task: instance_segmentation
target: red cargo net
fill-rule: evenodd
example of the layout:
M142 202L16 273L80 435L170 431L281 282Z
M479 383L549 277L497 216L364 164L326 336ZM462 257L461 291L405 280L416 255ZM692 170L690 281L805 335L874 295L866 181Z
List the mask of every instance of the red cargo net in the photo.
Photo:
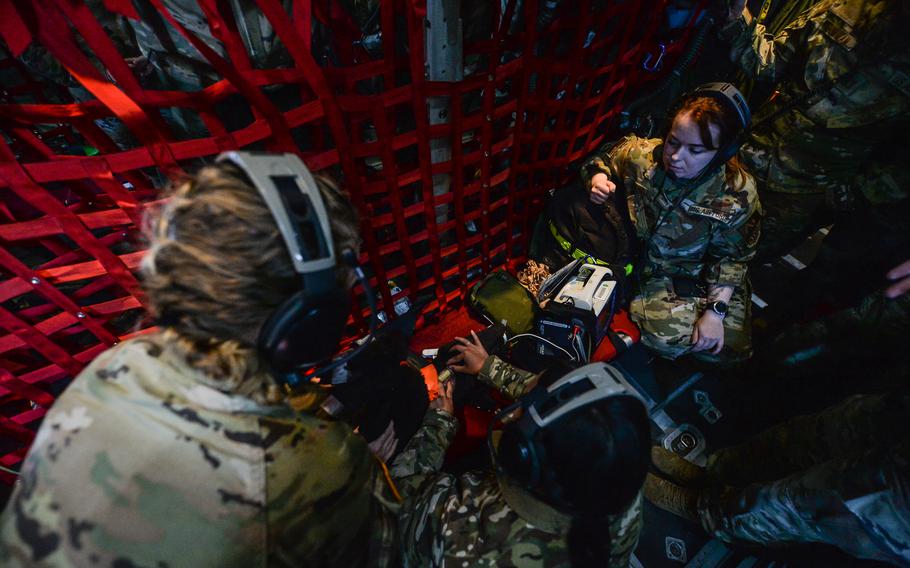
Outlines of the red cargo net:
M458 303L470 284L492 269L522 261L545 193L569 180L570 165L595 149L615 122L623 99L659 77L641 70L644 57L657 49L654 34L663 21L664 1L541 3L537 0L473 3L472 13L464 15L464 80L434 83L425 79L426 3L418 0L380 0L364 15L346 13L342 3L323 0L257 0L261 11L273 27L280 56L271 68L251 60L231 7L241 3L201 0L198 18L169 12L166 0L41 1L0 0L0 193L0 465L17 469L44 414L71 378L97 354L120 340L148 331L136 270L143 253L139 230L143 207L153 200L167 177L197 166L219 152L237 147L298 152L313 170L327 170L340 179L361 212L364 243L362 259L379 294L379 308L392 316L396 299L431 296L429 308L443 313ZM142 19L160 32L172 30L197 50L197 63L211 79L196 89L170 89L151 83L136 64L137 46L115 41L108 23ZM428 97L448 97L446 123L429 124ZM433 164L431 141L447 141L452 158ZM434 176L449 175L451 188L433 193ZM177 116L189 117L196 127L178 133ZM351 331L364 326L365 312L355 312ZM393 279L402 292L392 297L387 281ZM41 76L48 68L64 79ZM173 39L158 46L166 52L173 47Z

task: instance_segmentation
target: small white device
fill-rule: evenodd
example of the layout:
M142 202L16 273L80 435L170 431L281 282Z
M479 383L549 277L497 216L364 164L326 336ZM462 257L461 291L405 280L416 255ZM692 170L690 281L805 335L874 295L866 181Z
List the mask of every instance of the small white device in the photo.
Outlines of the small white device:
M596 317L600 315L610 299L614 291L616 283L612 270L605 266L590 264L583 264L578 270L563 286L554 297L552 301L573 306L579 309L591 311Z

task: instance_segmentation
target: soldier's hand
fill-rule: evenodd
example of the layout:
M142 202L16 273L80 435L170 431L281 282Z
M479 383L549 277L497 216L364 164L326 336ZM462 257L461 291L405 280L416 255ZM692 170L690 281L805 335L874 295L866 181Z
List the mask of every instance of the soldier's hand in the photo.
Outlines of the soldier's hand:
M886 289L885 294L887 298L896 298L910 291L910 258L904 262L890 270L886 275L888 279L897 281Z
M385 463L393 454L397 445L398 441L394 428L394 424L391 420L386 429L378 438L373 441L368 443L368 446L377 457Z
M457 336L455 341L459 343L452 347L458 354L449 359L446 364L456 371L468 374L474 375L478 374L489 355L482 344L474 331L471 331L471 340Z
M608 179L607 175L603 173L598 173L593 176L591 181L590 198L591 201L596 204L604 204L616 190L616 185Z
M439 385L438 397L429 403L429 407L432 408L442 410L450 415L454 415L454 404L453 399L454 383L454 379L450 379Z
M719 354L723 347L724 343L724 331L722 318L713 312L708 310L696 321L691 338L693 344L692 351L696 352L709 350L713 354Z

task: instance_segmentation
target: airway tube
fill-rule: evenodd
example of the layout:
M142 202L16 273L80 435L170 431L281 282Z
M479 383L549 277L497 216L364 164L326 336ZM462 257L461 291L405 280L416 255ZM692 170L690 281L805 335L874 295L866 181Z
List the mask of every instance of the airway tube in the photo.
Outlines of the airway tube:
M199 15L170 14L160 0L150 0L159 22L195 48L196 66L221 79L198 92L181 92L157 83L157 70L145 79L122 56L137 49L116 45L86 5L59 0L44 2L0 2L0 67L5 83L0 95L0 241L0 440L0 466L17 469L31 441L33 430L63 385L106 347L152 328L134 325L144 301L135 273L142 255L138 229L144 206L156 197L162 180L226 150L250 147L299 152L312 171L326 170L340 179L360 211L363 235L361 262L377 295L377 310L395 318L388 282L393 279L413 301L418 295L433 298L426 309L447 312L460 305L471 284L494 268L522 263L533 226L547 190L562 186L574 175L569 166L594 151L611 129L623 100L659 75L641 73L642 56L657 43L652 36L663 15L648 2L624 2L593 12L589 0L557 13L544 13L544 3L509 1L503 18L496 2L488 3L488 13L463 14L465 79L457 83L429 82L424 77L426 4L424 0L381 0L377 15L345 14L339 2L296 0L290 16L277 0L258 0L265 18L270 21L283 54L271 68L252 60L239 27L223 3L201 0ZM39 83L19 58L31 43L44 50L68 87ZM370 313L359 286L349 337L363 335ZM429 125L427 98L444 97L449 103L446 124ZM110 17L139 18L129 0L103 0ZM208 30L220 45L217 50L177 22L208 22ZM447 140L452 159L432 164L430 149L431 140ZM197 124L194 139L177 140L173 134L178 116ZM433 195L434 176L448 175L452 189L441 195ZM368 36L382 39L368 52L361 39ZM13 476L0 469L0 481L12 482ZM87 101L70 103L71 90ZM492 30L486 38L473 38L478 30ZM380 29L360 30L367 20Z

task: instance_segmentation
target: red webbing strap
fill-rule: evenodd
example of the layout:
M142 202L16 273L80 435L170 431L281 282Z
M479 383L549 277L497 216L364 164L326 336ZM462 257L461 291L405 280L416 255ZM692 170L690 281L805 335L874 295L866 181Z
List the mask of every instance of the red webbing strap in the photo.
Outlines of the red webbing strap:
M140 20L140 17L134 6L130 0L103 0L104 6L110 11L127 17L136 20Z
M4 308L0 307L0 326L10 331L31 346L44 357L74 376L81 370L82 366L64 349L50 340L42 333Z
M514 176L511 171L506 182L507 200L506 223L506 263L514 257L513 240L515 233L514 218L515 204L520 200L523 204L524 219L522 224L521 234L526 236L528 233L525 220L531 204L524 198L524 194L527 189L519 191L514 184ZM512 0L506 5L505 16L494 39L493 50L490 58L491 68L487 78L491 81L486 90L495 93L497 86L504 78L496 76L496 66L493 65L494 61L498 63L502 56L504 42L503 37L509 27L514 12L516 1ZM525 57L529 55L528 49L533 50L534 34L526 31ZM512 148L519 139L518 127L516 123L516 131L513 135ZM588 13L588 3L584 2L579 9L582 13ZM581 60L580 56L575 52L569 60ZM526 85L527 74L521 74L522 85ZM578 25L576 35L581 34L584 27ZM519 109L522 98L520 94L519 99ZM580 44L580 40L576 37L575 41ZM535 30L537 26L529 26ZM533 56L533 51L529 54Z
M347 65L354 64L357 58L354 49L355 42L361 37L361 31L342 7L340 3L329 0L316 0L313 6L315 15L330 32L335 40L331 44L339 53L341 61Z
M20 261L4 248L0 248L0 265L31 285L34 291L72 316L74 320L85 320L83 325L100 340L111 346L116 340L112 334L88 316L87 308L81 307L56 288L30 270Z
M74 3L69 0L55 0L56 4L67 17L71 20L94 53L100 60L111 75L118 86L122 87L128 97L134 101L141 96L142 89L126 62L117 50L113 42L107 35L86 5ZM153 112L145 114L144 118L152 123L156 131L162 133L161 141L166 142L172 138L169 127L158 113ZM169 162L164 166L170 169L177 168L175 163Z
M239 30L233 13L226 2L217 2L213 0L196 0L208 19L210 32L224 45L229 61L242 74L246 74L254 68L251 63L244 44L240 39ZM227 10L226 15L223 10Z
M296 31L300 36L306 49L311 51L312 35L312 11L311 0L299 0L293 3L292 14Z
M584 103L583 107L576 110L576 116L571 129L572 135L569 139L570 145L568 149L569 155L574 155L578 150L574 150L580 138L579 134L590 132L590 130L583 131L582 120L588 109L595 105L599 105L613 92L609 86L615 85L616 75L612 71L599 97L592 96L593 86L601 68L587 74L587 79L583 95L581 99ZM600 29L606 26L609 20L621 18L628 22L636 21L637 12L628 13L637 7L629 4L628 6L612 6L605 13L594 25L594 29ZM626 31L618 51L617 60L613 65L613 71L617 69L629 37L634 26L625 26ZM581 151L587 153L587 148L581 147Z
M51 364L21 375L20 379L30 384L35 384L43 382L53 382L62 378L68 374L66 370L57 364ZM81 369L99 354L108 348L102 344L98 344L76 354L72 357L79 363ZM127 335L123 337L124 341L130 337L155 331L158 328L148 328L136 333Z
M631 37L632 26L629 26L624 34L618 58L614 61L608 85L612 84L622 63L631 62L627 69L637 76L639 72L638 57L641 53L641 41L636 46L632 53L627 53L626 47ZM653 35L663 11L666 0L658 0L658 5L650 12L650 18L644 34L646 38ZM595 140L595 133L605 131L604 118L595 119L596 124L590 130L583 148L586 152L593 151L600 140ZM595 117L604 117L604 109L608 99L607 94L608 90L605 86L603 95L595 113ZM618 110L622 96L632 81L626 81L616 99L616 110ZM616 113L612 112L606 119L610 125L614 122Z
M392 299L385 283L387 279L381 256L371 227L367 225L370 213L362 196L362 189L360 176L350 151L350 141L338 102L330 88L321 69L317 65L303 40L287 20L286 15L276 0L260 0L260 6L297 65L304 70L303 76L322 104L324 115L335 142L342 169L346 178L345 186L357 208L361 218L365 252L377 277L382 284L375 288L381 296L383 305L392 306ZM314 163L308 162L309 167L314 167ZM365 260L362 253L361 261Z
M70 190L75 190L83 200L90 202L94 200L95 189L89 181L93 181L104 189L106 194L112 197L116 203L134 224L139 225L141 214L138 209L139 205L136 192L127 191L121 183L115 180L109 166L103 157L84 159L79 161L84 173L69 186ZM24 128L11 128L12 132L21 140L25 141L38 152L40 156L46 159L52 159L54 155L53 151L30 131ZM51 247L54 243L46 243L45 246ZM145 185L144 179L140 184Z
M59 223L53 217L42 217L36 220L0 225L0 239L11 241L25 240L64 233ZM77 215L83 225L90 229L117 225L125 225L130 223L130 219L122 210L107 210L103 211Z
M84 159L79 161L85 172L85 178L93 180L106 194L113 198L114 202L129 218L132 223L137 226L141 225L141 214L140 205L134 194L124 188L123 184L116 180L106 160L102 159Z
M117 255L111 252L107 247L99 246L98 242L86 227L80 223L78 217L52 197L48 192L28 178L15 162L11 163L0 163L0 180L4 180L13 192L35 205L45 213L55 217L60 226L77 245L96 258L112 276L129 294L140 295L139 284ZM10 264L3 262L7 268L13 269ZM0 148L5 147L0 143Z
M19 379L4 369L0 368L0 387L9 391L14 397L26 400L33 401L38 404L49 408L54 403L54 398L46 392ZM0 395L2 398L5 393Z
M41 278L45 278L52 283L63 283L98 277L107 273L103 265L97 261L90 261L79 264L62 266L44 269L34 272ZM144 251L123 254L120 259L127 267L134 269L138 267L142 257L144 255Z
M10 129L13 134L33 152L29 152L30 157L49 159L53 158L54 154L36 135L29 130L21 127L15 127ZM77 194L78 198L89 202L93 200L96 189L89 181L80 179L69 185L66 192ZM26 150L20 147L19 151L25 152Z
M16 9L12 0L0 0L0 35L6 43L9 48L10 52L14 57L19 57L32 41L32 35L28 28Z
M395 71L396 49L395 12L395 0L381 0L380 4L381 32L384 68L383 79L384 88L389 91L396 86Z
M397 242L392 243L393 248L389 248L387 254L397 249L401 251L407 271L407 281L412 284L417 282L417 274L415 260L412 248L412 241L407 229L406 216L402 204L398 183L398 171L391 145L386 144L381 147L381 158L383 166L383 176L386 186L386 193L391 203L393 221L398 238ZM376 107L373 113L373 119L378 140L387 140L391 139L393 131L384 108Z
M118 283L130 294L138 295L140 288L137 281L117 255L111 252L107 247L99 246L98 241L85 226L81 224L78 217L71 211L61 204L42 187L33 181L16 162L0 163L0 180L4 181L14 193L24 200L31 203L48 215L52 216L68 236L81 248L96 258ZM0 143L0 152L8 147L4 143Z
M8 468L15 468L24 458L35 436L34 432L23 425L40 422L46 413L46 409L40 405L30 410L19 414L11 418L0 416L0 436L8 441L15 440L23 446L0 457L0 464ZM0 470L0 481L9 485L15 483L16 477Z
M34 326L35 330L48 337L58 334L57 337L64 337L81 333L81 329L74 325L79 321L68 313L62 312L43 319ZM95 319L102 321L108 320L108 316L117 316L128 310L142 308L142 304L134 297L129 296L92 305L91 308ZM0 337L0 354L29 346L26 342L13 334ZM56 309L54 305L46 304L20 311L19 315L30 320L38 320Z
M3 416L0 416L0 435L5 436L9 436L21 442L28 444L31 443L35 433L14 421Z

